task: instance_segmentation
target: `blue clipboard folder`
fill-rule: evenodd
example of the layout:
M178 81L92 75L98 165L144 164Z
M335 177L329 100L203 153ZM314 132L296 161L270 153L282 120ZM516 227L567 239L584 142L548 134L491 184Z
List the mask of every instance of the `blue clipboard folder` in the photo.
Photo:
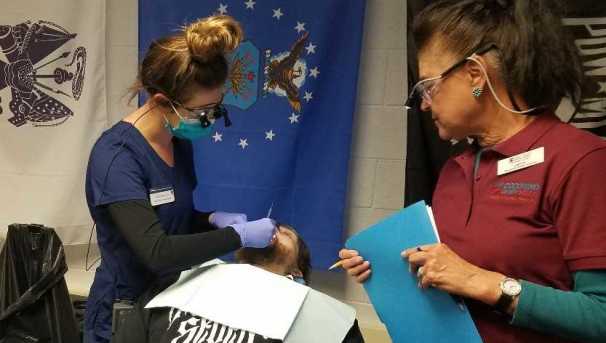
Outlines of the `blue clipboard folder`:
M445 292L431 288L424 290L418 288L416 275L409 271L408 262L400 257L401 251L419 245L437 243L439 240L434 229L427 205L422 201L405 208L348 239L345 245L348 249L355 249L367 260L371 262L372 275L363 285L381 321L385 324L394 343L417 342L454 342L461 343L482 341L466 307L456 302L454 298Z

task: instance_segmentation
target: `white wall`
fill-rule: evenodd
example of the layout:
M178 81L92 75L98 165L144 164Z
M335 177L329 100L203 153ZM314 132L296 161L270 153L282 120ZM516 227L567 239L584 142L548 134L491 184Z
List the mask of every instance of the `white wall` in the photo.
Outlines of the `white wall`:
M107 43L106 59L107 63L106 69L107 75L107 107L111 125L119 120L123 117L137 108L137 102L135 98L129 105L128 100L128 88L135 82L138 66L138 0L107 0L107 31L106 35Z
M353 141L350 165L349 192L347 210L347 236L352 234L401 208L403 204L405 143L406 124L403 106L405 95L405 28L406 8L404 0L367 0L367 4L359 84L357 111L355 115ZM137 0L108 0L107 66L108 108L113 123L135 109L136 101L127 104L126 90L134 81L137 69L137 18L138 14ZM388 341L380 323L376 317L361 286L354 283L342 273L324 272L314 272L313 281L315 287L352 304L358 309L360 323L368 342L384 342Z

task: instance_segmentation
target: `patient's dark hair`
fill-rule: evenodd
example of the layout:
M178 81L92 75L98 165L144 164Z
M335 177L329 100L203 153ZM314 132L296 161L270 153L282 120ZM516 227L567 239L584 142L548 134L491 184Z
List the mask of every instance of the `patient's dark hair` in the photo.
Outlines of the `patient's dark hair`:
M555 110L563 97L569 97L574 105L578 107L584 84L584 78L581 60L576 46L563 27L561 20L564 13L564 6L557 0L443 0L431 4L420 12L415 18L413 26L413 35L419 52L436 42L440 48L451 52L461 59L472 54L474 50L492 43L496 44L498 48L499 71L508 89L518 94L525 100L529 107L546 106Z
M306 284L309 284L311 272L311 260L309 248L305 242L293 227L285 224L279 224L280 227L287 229L295 233L297 237L298 251L297 262L297 267L301 273ZM254 265L259 265L269 262L267 261L275 258L275 250L270 247L265 248L242 248L237 251L235 255L237 261L248 263Z
M297 262L298 268L301 272L306 284L310 284L311 264L311 258L309 248L305 242L297 232L298 252ZM285 225L281 225L290 229L296 233L296 231L292 227Z

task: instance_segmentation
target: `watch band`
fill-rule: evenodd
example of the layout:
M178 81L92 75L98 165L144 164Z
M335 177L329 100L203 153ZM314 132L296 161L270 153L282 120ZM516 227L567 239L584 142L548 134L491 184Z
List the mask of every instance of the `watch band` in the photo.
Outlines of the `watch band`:
M497 302L494 306L495 309L503 314L508 314L508 310L515 299L520 294L521 290L521 286L519 281L511 278L506 278L501 282L500 286L501 290L501 294ZM517 284L517 288L512 294L510 288L509 292L506 286L506 283L513 283Z
M508 315L507 311L513 302L515 297L516 296L512 296L505 294L503 291L497 302L494 306L494 308L498 311L503 314L507 314Z

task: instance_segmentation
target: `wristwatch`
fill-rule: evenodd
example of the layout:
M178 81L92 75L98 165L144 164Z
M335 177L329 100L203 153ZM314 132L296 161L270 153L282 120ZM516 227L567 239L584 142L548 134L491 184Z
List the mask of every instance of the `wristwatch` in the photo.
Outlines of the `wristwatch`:
M500 312L507 315L507 311L513 302L516 297L520 294L522 289L521 284L518 280L512 278L506 277L500 282L501 295L494 307Z

